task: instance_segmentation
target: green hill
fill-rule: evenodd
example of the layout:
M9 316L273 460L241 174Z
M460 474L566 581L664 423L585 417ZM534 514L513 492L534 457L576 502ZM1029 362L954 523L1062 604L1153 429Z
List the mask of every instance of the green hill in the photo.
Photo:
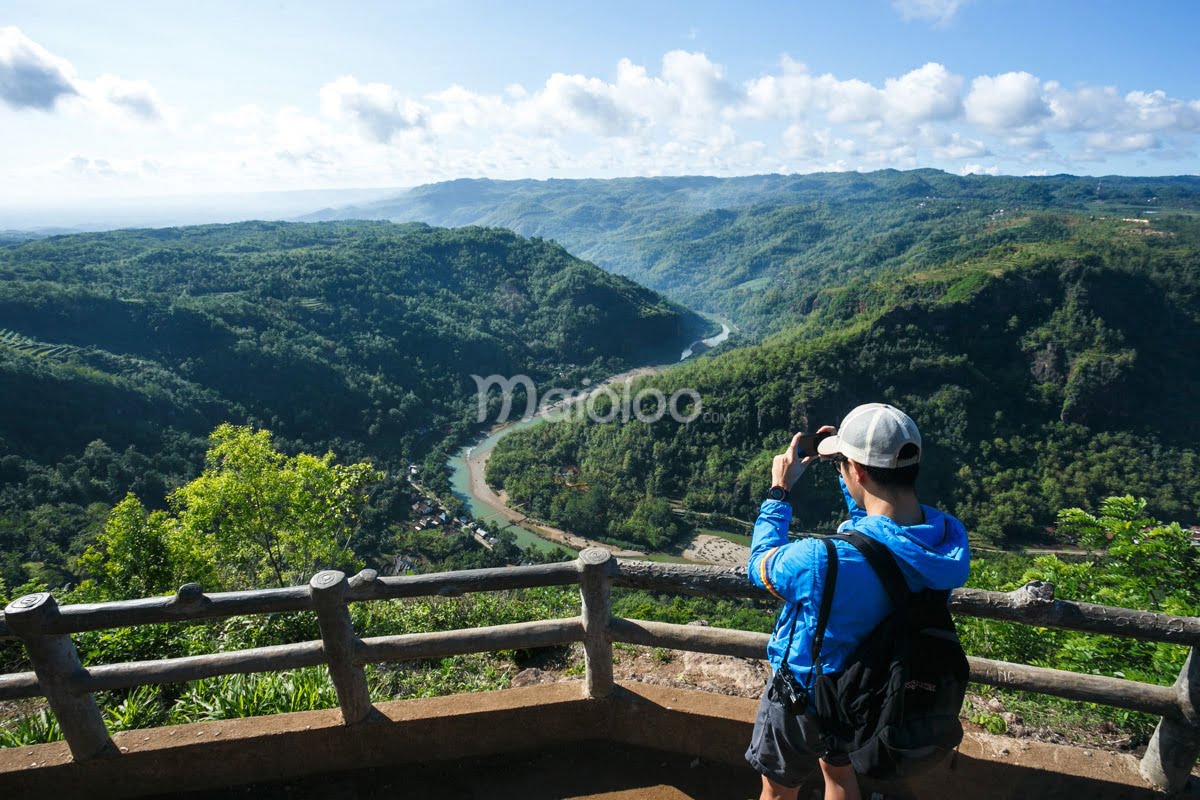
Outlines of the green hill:
M259 223L72 235L0 247L0 551L8 580L23 580L15 566L25 561L62 564L76 534L93 529L97 515L131 489L149 502L161 502L165 489L198 471L209 431L225 420L267 427L290 450L333 451L346 457L370 456L393 468L473 426L476 410L472 374L529 374L535 381L570 387L582 377L612 373L647 358L673 358L709 324L641 287L575 258L556 245L494 229L453 230L370 222L309 224Z
M815 291L888 269L926 267L975 256L1013 235L1012 230L999 229L988 239L996 217L1057 209L1120 217L1200 209L1200 178L1189 176L1155 178L1050 176L1037 178L961 176L925 169L903 172L766 175L732 178L690 177L530 181L461 180L424 186L372 204L320 212L312 218L415 220L444 225L485 224L558 240L574 253L692 307L729 316L751 335L780 331L808 312ZM1045 231L1021 231L1021 235L1042 239Z
M961 516L975 535L991 541L1036 541L1061 507L1092 504L1107 495L1130 493L1148 498L1155 514L1195 522L1200 504L1200 310L1200 221L1192 215L1165 216L1154 223L1047 213L997 219L963 248L979 255L930 268L895 271L813 293L806 320L753 346L699 359L633 385L632 392L651 386L666 394L692 387L701 395L704 414L692 422L604 424L587 421L542 426L503 439L489 463L489 480L503 485L511 497L551 521L628 541L633 533L622 521L634 512L653 520L642 543L657 544L679 532L662 503L752 519L768 484L770 457L782 449L794 431L835 423L855 404L879 399L911 412L925 434L927 452L920 486L923 500L943 505ZM820 464L809 470L798 491L796 520L809 529L831 524L841 511L831 470ZM557 476L567 465L580 469L569 485Z

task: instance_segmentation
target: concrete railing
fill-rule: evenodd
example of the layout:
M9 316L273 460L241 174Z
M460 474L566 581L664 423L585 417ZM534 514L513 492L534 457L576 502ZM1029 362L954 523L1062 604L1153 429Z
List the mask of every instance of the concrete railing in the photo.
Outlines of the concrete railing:
M94 698L93 692L193 680L225 674L266 672L327 664L347 726L376 715L367 690L365 664L583 642L586 656L585 693L590 698L607 698L613 690L612 642L620 642L751 658L764 658L768 634L616 618L611 615L612 586L715 597L772 599L748 581L745 570L614 559L606 549L587 549L574 562L381 578L368 569L350 578L335 570L318 573L306 587L206 594L195 584L184 585L175 596L60 607L48 593L28 595L11 602L0 619L0 638L20 638L27 650L34 671L0 675L0 701L45 696L76 761L118 755ZM1191 650L1177 681L1170 687L970 657L972 681L1149 713L1162 717L1140 766L1145 779L1169 791L1183 787L1200 751L1200 620L1055 599L1052 584L1033 582L1009 594L962 588L952 593L950 604L956 614L1189 646ZM316 612L322 640L198 656L83 667L69 634L100 629L304 610ZM557 585L580 585L582 607L578 617L428 633L359 638L353 628L347 603Z

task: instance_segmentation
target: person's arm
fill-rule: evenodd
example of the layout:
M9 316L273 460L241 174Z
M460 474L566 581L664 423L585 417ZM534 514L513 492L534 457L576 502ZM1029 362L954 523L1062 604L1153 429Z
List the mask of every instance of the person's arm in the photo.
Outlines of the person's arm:
M755 523L748 566L748 574L754 584L769 591L777 597L784 599L777 587L778 578L773 582L771 568L780 547L788 543L787 531L792 515L792 508L789 502L766 499L761 504L758 518Z
M788 541L787 531L792 511L790 502L769 500L763 500L754 529L748 566L749 579L756 585L766 589L779 599L788 602L800 602L808 599L812 590L812 569L818 558L815 538L804 538L794 541Z
M769 591L780 599L795 598L795 592L789 593L792 571L779 568L784 559L776 558L785 548L797 552L793 543L789 545L787 533L792 514L792 508L790 502L767 499L760 504L760 512L755 524L748 567L748 573L752 582ZM802 459L797 457L797 446L802 433L796 433L785 452L773 458L771 475L772 487L779 487L790 491L813 458L809 456Z

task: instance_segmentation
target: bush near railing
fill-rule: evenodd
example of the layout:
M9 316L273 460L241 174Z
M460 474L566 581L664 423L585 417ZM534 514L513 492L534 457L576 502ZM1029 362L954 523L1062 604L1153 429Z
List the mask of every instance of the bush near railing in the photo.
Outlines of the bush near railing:
M583 642L585 654L587 697L604 700L613 692L612 643L618 642L753 658L763 658L768 634L612 617L612 586L714 597L767 599L767 595L749 582L744 570L612 559L607 550L589 549L576 562L383 578L368 569L349 579L338 571L319 572L305 587L205 594L195 583L182 586L176 596L59 607L48 592L24 596L9 604L0 623L0 637L22 640L34 671L0 675L0 700L45 696L75 760L118 755L109 735L109 723L122 728L120 720L105 719L92 695L97 692L237 675L327 666L344 722L352 725L377 716L367 684L365 665ZM956 614L1186 646L1192 648L1175 685L1170 687L971 657L972 681L1149 713L1161 717L1142 762L1142 774L1154 784L1169 789L1181 788L1200 753L1200 618L1175 616L1055 599L1051 583L1035 582L1009 593L960 588L951 595L951 610ZM320 640L194 656L83 667L71 638L72 633L163 623L225 618L236 615L315 611ZM378 600L579 584L582 603L580 616L461 629L358 638L348 604Z

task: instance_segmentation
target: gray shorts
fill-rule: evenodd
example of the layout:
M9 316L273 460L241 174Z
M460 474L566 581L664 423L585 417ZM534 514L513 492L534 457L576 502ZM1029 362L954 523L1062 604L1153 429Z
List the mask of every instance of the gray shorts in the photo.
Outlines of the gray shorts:
M745 754L746 761L759 772L779 784L796 788L811 771L811 759L818 756L832 766L844 766L849 764L849 758L845 754L827 752L815 723L806 716L788 713L775 698L769 682L761 697L750 744Z

